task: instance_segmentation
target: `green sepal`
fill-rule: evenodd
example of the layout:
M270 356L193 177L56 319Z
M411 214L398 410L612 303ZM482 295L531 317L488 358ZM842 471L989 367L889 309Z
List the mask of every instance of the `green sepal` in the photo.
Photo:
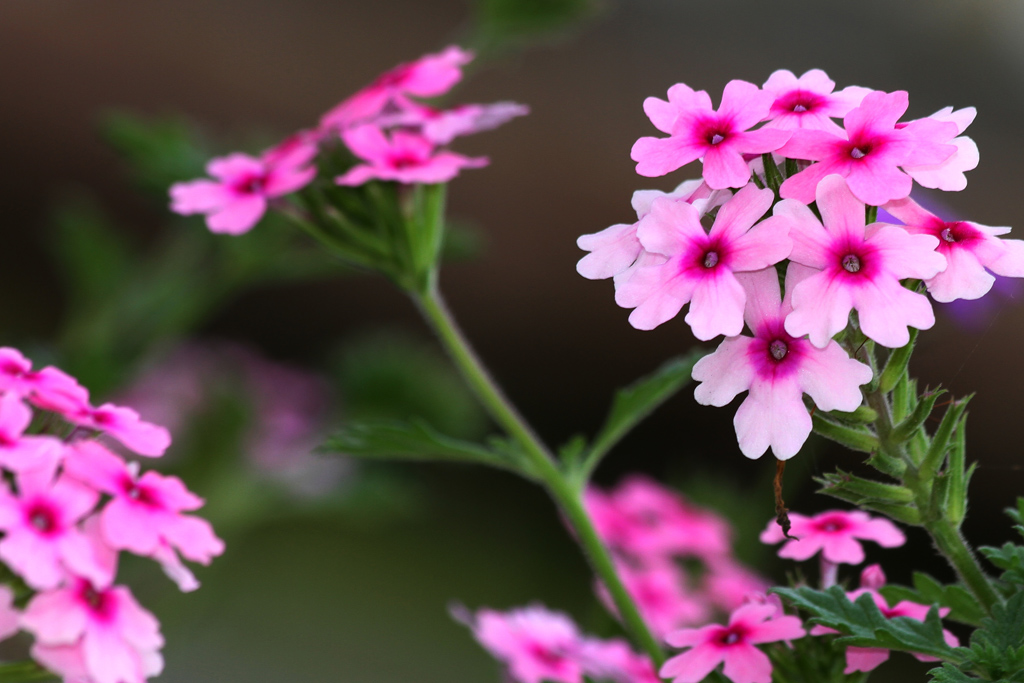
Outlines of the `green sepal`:
M834 410L824 414L836 421L855 424L872 424L878 419L878 413L867 405L862 405L852 412L847 412Z
M866 464L870 465L879 471L896 479L902 479L907 470L907 464L902 460L888 455L880 451L876 451L871 457L866 460Z
M785 180L774 161L773 157L771 153L762 153L762 161L765 172L765 181L768 188L772 189L776 196L779 197L779 189L784 180Z
M850 498L843 498L856 503L862 501L874 500L896 504L911 504L914 500L914 493L903 486L888 484L858 477L838 469L833 473L827 474L818 480L824 487L818 492L834 496L839 492L849 494Z
M967 504L967 491L971 477L976 467L974 462L968 469L965 462L966 454L966 428L967 412L960 417L959 422L955 429L955 437L949 450L946 471L949 476L949 489L945 511L946 518L958 528L963 521L966 514Z
M897 382L892 393L892 419L893 423L898 424L907 418L912 412L916 406L916 380L912 380L905 369L903 374Z
M522 460L518 456L518 450L502 439L491 439L490 448L471 442L453 438L442 434L421 419L405 422L394 420L353 422L329 438L318 450L324 452L374 459L395 459L402 460L464 462L492 466L519 472L523 471Z
M913 526L922 526L923 520L920 512L915 506L899 504L894 504L878 501L865 501L862 505L902 523Z
M911 414L904 420L895 426L891 434L891 439L898 443L903 443L909 440L923 425L930 415L938 398L947 391L939 389L921 397L919 402Z
M945 643L942 626L937 607L933 605L923 622L906 617L886 618L879 609L871 595L861 594L854 603L850 601L841 586L834 586L825 591L819 591L805 586L796 588L776 588L770 589L812 615L810 622L832 628L844 634L835 641L839 645L893 649L929 655L947 661L958 663L965 661L966 651L962 648L952 648Z
M945 459L953 433L970 400L971 395L963 399L955 401L946 409L942 420L933 437L929 448L920 466L922 478L928 479L941 468Z
M406 232L414 275L421 292L425 292L430 283L431 274L435 272L444 238L446 193L447 185L443 184L417 185L413 188L411 204L411 215L405 220Z
M929 575L921 572L915 572L913 576L913 588L894 584L882 586L879 591L892 606L903 599L922 604L937 604L951 609L946 618L955 621L977 627L986 615L970 592L959 584L943 585Z
M879 388L884 394L893 390L899 380L903 375L909 363L919 331L915 328L910 328L910 338L908 343L904 346L891 352L880 375Z
M844 426L834 423L815 413L812 417L812 423L814 432L853 450L869 453L877 451L880 446L877 436L869 430Z

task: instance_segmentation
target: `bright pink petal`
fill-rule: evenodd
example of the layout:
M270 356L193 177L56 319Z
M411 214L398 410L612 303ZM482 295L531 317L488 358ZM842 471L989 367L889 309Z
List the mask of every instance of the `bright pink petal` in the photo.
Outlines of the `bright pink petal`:
M724 144L706 150L703 160L703 177L710 187L716 189L743 187L750 181L751 173L750 169L739 150L727 148ZM642 175L646 175L638 165L637 172Z
M259 195L250 195L246 196L238 196L215 212L208 215L206 221L208 227L211 232L235 235L242 234L254 227L266 211L267 206L266 199Z
M703 405L723 406L727 404L741 392L748 390L754 377L754 369L747 359L749 346L753 341L751 337L740 336L723 340L715 352L698 360L692 371L693 379L699 383L695 390L694 395L697 402Z
M785 460L796 454L808 437L812 428L810 416L802 401L802 392L794 380L789 378L764 381L755 378L748 396L740 406L734 418L734 423L741 452L748 458L758 459L770 446L775 457L780 460Z
M821 271L807 277L794 288L792 300L794 308L785 321L785 329L791 335L797 338L807 334L812 344L819 348L825 348L833 336L846 327L854 302L852 292L843 286L829 272ZM789 269L807 267L794 262L789 265Z
M583 235L577 239L577 245L580 249L591 252L577 262L577 273L588 279L603 279L615 276L628 268L636 259L642 249L640 242L636 235L637 224L617 224L593 234Z
M889 650L880 648L870 648L848 647L846 651L846 667L843 673L848 675L857 672L867 672L871 671L889 659Z
M860 406L863 396L859 387L871 381L872 373L870 367L851 358L847 354L834 340L824 348L805 355L798 370L799 383L804 392L811 396L818 408L825 411L838 410L850 412Z
M642 137L635 142L631 150L631 159L637 162L636 171L640 175L648 177L655 177L664 175L694 161L703 155L705 150L704 146L694 144L690 139L674 137L666 138ZM749 179L749 168L747 174Z
M735 683L771 683L771 663L768 656L752 645L744 643L732 646L727 652L724 659L725 663L723 670L724 675Z
M699 683L724 660L725 653L723 648L719 648L709 644L697 646L684 653L671 658L663 665L658 674L663 678L673 678L675 683Z
M886 281L882 280L854 291L852 295L854 304L858 311L861 329L866 336L884 346L891 348L899 348L909 343L909 332L908 327L913 326L921 330L930 329L935 323L934 313L931 305L927 298L903 287L896 281Z

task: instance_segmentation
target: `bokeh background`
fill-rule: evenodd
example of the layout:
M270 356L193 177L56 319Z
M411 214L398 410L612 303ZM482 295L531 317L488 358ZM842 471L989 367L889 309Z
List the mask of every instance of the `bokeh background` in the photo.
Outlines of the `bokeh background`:
M293 130L312 125L320 114L391 66L455 42L479 48L481 59L451 101L528 103L532 115L456 145L461 152L491 156L491 167L463 174L450 188L450 211L461 227L462 249L442 275L442 289L484 358L543 436L554 444L598 428L613 391L692 346L681 317L649 333L633 330L613 301L611 283L585 281L574 272L576 237L631 218L630 196L637 188L671 189L684 175L648 180L635 175L628 151L637 136L654 134L640 103L680 80L716 96L732 77L762 83L774 69L824 68L838 84L911 91L911 117L974 104L980 113L968 133L980 145L982 162L963 193L932 198L953 214L991 225L1023 225L1024 5L1014 0L864 0L857 2L718 0L376 0L369 2L310 0L179 0L175 2L4 0L0 5L0 301L4 301L0 340L77 372L100 396L138 395L141 372L156 389L184 381L170 405L190 408L171 462L209 502L209 513L228 543L228 553L200 574L204 589L182 597L153 568L127 566L142 600L162 619L168 642L165 681L496 681L498 668L446 612L452 603L503 608L536 600L573 613L584 625L609 626L591 597L587 570L543 493L507 475L455 466L322 464L303 458L315 436L355 414L424 412L451 430L476 435L488 426L455 384L410 305L381 278L340 270L267 220L246 241L206 235L199 220L178 220L166 212L162 182L200 166L206 153L257 149ZM977 543L1000 543L1010 535L1000 513L1022 489L1024 292L1010 283L968 310L940 309L937 327L922 336L913 367L924 383L978 396L972 401L969 457L978 461L967 533ZM729 410L699 407L685 390L613 452L597 478L606 485L636 470L673 482L695 499L735 515L743 555L783 578L784 570L754 538L772 512L772 459L748 463L736 449ZM797 511L819 511L832 503L813 494L815 474L857 465L857 458L813 441L787 470L787 499ZM945 577L919 533L904 550L873 554L897 581L909 578L909 559ZM276 463L260 427L285 424L276 434L299 463ZM200 358L200 381L186 382L181 358ZM317 396L302 416L288 410Z

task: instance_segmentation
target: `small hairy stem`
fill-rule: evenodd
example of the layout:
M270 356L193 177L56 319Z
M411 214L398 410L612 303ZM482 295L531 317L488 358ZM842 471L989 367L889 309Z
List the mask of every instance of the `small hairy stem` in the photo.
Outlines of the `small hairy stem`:
M625 627L651 658L657 670L665 662L665 654L644 621L638 609L618 575L611 556L601 540L584 506L581 491L571 483L558 466L554 457L503 393L477 356L444 303L435 284L436 278L431 278L431 283L425 292L411 292L412 297L468 383L491 416L522 449L534 476L542 483L566 517L593 570L606 587Z
M959 577L978 600L987 613L991 614L992 608L1000 599L987 576L980 566L975 555L959 531L945 518L924 524L939 550L951 564Z

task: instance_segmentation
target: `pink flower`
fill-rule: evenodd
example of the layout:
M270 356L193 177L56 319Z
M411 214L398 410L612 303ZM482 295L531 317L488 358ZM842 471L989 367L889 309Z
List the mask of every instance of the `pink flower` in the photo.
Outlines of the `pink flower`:
M873 541L886 548L902 546L905 542L905 536L893 523L884 518L873 518L861 511L850 511L832 510L810 517L794 513L789 514L792 527L789 534L795 538L787 540L778 553L780 557L801 561L809 559L821 550L824 560L834 563L859 564L866 558L859 539ZM759 537L763 543L772 544L785 540L781 527L773 519Z
M14 604L15 595L12 589L6 585L0 585L0 640L5 640L12 636L20 630L20 613L16 608Z
M204 504L202 499L188 491L179 478L148 471L140 476L120 458L95 441L83 441L74 443L65 460L65 474L109 495L111 499L98 515L103 538L112 548L128 550L139 555L154 557L170 566L172 578L181 577L179 584L191 589L199 586L190 574L183 574L175 550L191 560L206 564L223 552L224 544L215 534L207 521L181 512L196 510ZM165 559L169 553L173 559Z
M32 419L32 410L24 404L19 394L14 392L9 392L0 396L0 465L12 471L19 472L38 468L52 471L62 456L63 445L60 440L50 436L23 436Z
M822 130L841 136L844 131L830 119L845 117L852 109L861 104L863 98L872 90L856 86L850 86L839 92L833 92L836 84L821 69L811 69L798 78L790 70L776 70L763 85L763 90L774 95L775 99L770 111L771 120L764 127L791 130L802 128Z
M930 235L912 235L898 227L875 223L865 228L865 206L854 195L843 178L833 175L821 181L816 190L817 204L824 221L824 226L804 203L786 199L775 206L774 215L787 223L793 242L790 271L802 274L793 292L793 311L785 320L785 330L794 337L808 334L811 342L820 349L829 344L831 337L845 328L852 308L858 311L861 330L868 337L889 348L903 347L909 340L908 325L927 330L934 325L934 313L926 297L903 287L899 280L906 278L931 279L945 268L945 258L935 251L939 239Z
M836 342L830 341L822 348L816 348L807 340L794 337L783 324L792 309L791 296L800 289L800 271L790 264L787 271L785 300L781 299L778 277L774 268L741 275L747 294L745 319L754 336L736 336L724 340L715 352L699 360L692 370L693 379L701 383L695 390L695 399L702 405L725 406L742 391L749 390L734 419L740 449L748 458L759 458L770 446L776 458L784 460L796 454L809 436L812 426L811 419L802 397L807 392L819 409L853 411L863 399L858 386L871 381L872 373L869 367L849 357Z
M0 489L0 526L6 533L0 544L0 558L30 586L37 589L50 589L58 586L64 581L68 571L87 578L101 586L111 577L98 560L92 544L76 525L94 509L99 499L98 492L66 476L53 479L51 470L34 469L20 474L16 478L19 493L15 495Z
M163 427L141 420L137 412L130 408L117 406L108 402L96 408L85 406L74 413L64 414L69 421L80 426L98 430L117 440L123 445L137 454L153 457L161 456L171 444L170 433Z
M592 638L585 638L580 642L578 658L585 673L591 680L608 681L612 683L660 683L649 658L635 653L625 641L619 639L603 640Z
M158 650L164 645L157 620L137 603L127 588L119 586L100 590L86 580L76 579L65 588L39 593L29 602L21 619L22 627L36 636L36 644L32 652L34 658L64 676L66 680L96 683L143 683L147 677L159 674L163 664Z
M957 299L978 299L990 290L996 279L985 268L1001 276L1024 277L1024 240L1001 240L996 237L1010 232L1009 227L991 227L967 221L944 221L909 198L885 204L885 210L905 223L904 229L913 234L931 235L938 240L937 252L945 256L947 268L925 282L929 292L937 302L950 302Z
M861 576L860 589L846 594L852 602L865 593L870 595L878 608L886 618L905 617L920 621L924 621L930 609L929 606L909 601L901 601L891 608L877 589L885 585L886 577L879 565L875 564L864 569ZM889 659L889 649L879 648L848 647L846 651L846 667L843 673L848 675L857 672L869 672ZM943 629L944 641L951 647L959 647L959 641L950 631ZM838 633L835 630L821 626L814 626L809 633L813 636ZM930 656L912 653L919 661L934 662L939 660ZM944 617L950 612L949 608L940 608L939 614Z
M669 559L640 566L632 566L623 562L616 563L618 574L645 621L659 639L672 630L705 622L710 615L710 607L701 594L689 592L686 587L687 578L681 568ZM598 581L597 592L606 607L614 614L618 614L607 588Z
M684 84L677 84L668 89L668 102L651 97L644 101L644 110L655 127L671 136L667 138L642 137L633 146L630 157L637 162L636 172L649 177L664 175L699 158L703 158L703 177L712 189L746 186L752 175L743 154L759 154L777 150L788 140L790 132L767 128L749 130L768 117L775 96L746 81L732 80L725 86L720 107L716 112L706 91L694 91Z
M956 151L942 163L905 167L904 171L923 187L948 191L959 191L964 189L968 183L964 172L977 168L980 158L978 147L971 138L961 135L974 119L976 115L976 108L969 107L955 111L949 106L926 118L935 121L955 123L958 137L944 141L956 147Z
M638 223L637 234L643 249L666 260L637 268L628 279L616 281L616 303L622 307L635 308L628 321L637 329L651 329L672 318L689 302L690 307L685 319L698 339L709 340L720 334L731 336L739 334L743 326L743 311L746 295L734 273L763 269L786 258L792 248L786 226L772 218L755 225L771 206L774 196L770 189L759 190L752 183L741 190L720 208L709 234L701 226L698 210L687 202L663 198L654 200L650 212Z
M706 569L701 589L715 606L731 612L750 600L751 596L762 595L771 585L768 581L729 556L724 556L710 562Z
M706 558L717 558L729 554L731 531L727 522L714 513L691 504L679 494L644 476L632 475L624 480L614 491L606 494L593 487L589 488L585 494L585 503L601 537L610 546L644 561L678 555Z
M320 130L338 130L375 118L390 105L403 109L408 101L406 96L435 97L445 93L462 78L462 67L473 59L473 54L456 46L450 46L439 53L426 55L415 61L401 64L377 78L372 84L342 102L324 115L320 123Z
M597 233L584 235L578 238L577 245L580 249L590 252L577 263L577 272L587 279L603 279L619 275L634 265L643 250L637 235L638 222L630 224L616 224ZM684 181L670 193L653 190L638 190L633 194L632 205L639 221L649 214L654 200L660 197L666 197L694 205L700 216L719 206L732 196L729 190L713 191L701 179ZM661 263L665 257L659 257L655 261Z
M504 613L483 609L477 613L473 628L476 639L498 659L507 665L512 678L521 683L578 683L582 681L583 669L578 659L581 637L571 619L562 613L548 611L543 607L536 605Z
M3 346L0 350L0 392L13 392L42 408L62 413L88 403L88 391L73 378L55 367L48 366L36 371L31 370L33 364L16 349Z
M447 110L437 110L421 107L422 117L418 123L423 136L437 145L446 145L457 137L494 129L515 118L529 113L529 107L513 102L499 102L490 104L467 104L459 105Z
M876 205L909 196L912 186L912 178L898 168L942 163L956 151L956 147L939 141L950 140L956 133L956 124L925 119L897 126L898 119L907 110L908 98L906 91L891 93L873 92L865 96L860 106L850 111L844 119L845 135L819 130L799 129L778 153L789 158L819 161L786 180L780 188L781 196L809 204L815 199L818 183L828 175L837 174L845 177L853 194L864 203Z
M775 616L777 608L770 604L748 604L733 612L727 626L713 624L696 629L683 629L669 634L665 640L674 647L687 647L691 649L668 660L659 672L661 677L674 679L675 683L698 683L724 661L724 675L735 683L770 683L772 668L768 657L754 645L784 640L788 641L803 637L805 633L798 617L783 615Z
M172 211L185 215L205 213L208 228L213 232L237 235L247 232L260 220L268 207L268 200L291 193L307 185L316 176L316 168L309 164L317 152L316 141L301 136L290 138L279 146L266 152L258 159L240 152L211 160L205 169L215 180L201 179L174 184L170 189Z
M457 175L462 168L477 168L487 165L488 161L485 157L470 158L448 151L436 151L434 144L423 135L409 131L395 130L388 136L376 125L367 124L343 131L342 136L345 143L355 155L367 163L357 165L335 180L340 185L354 186L362 184L372 179L395 181L405 184L419 183L428 184L448 182Z

